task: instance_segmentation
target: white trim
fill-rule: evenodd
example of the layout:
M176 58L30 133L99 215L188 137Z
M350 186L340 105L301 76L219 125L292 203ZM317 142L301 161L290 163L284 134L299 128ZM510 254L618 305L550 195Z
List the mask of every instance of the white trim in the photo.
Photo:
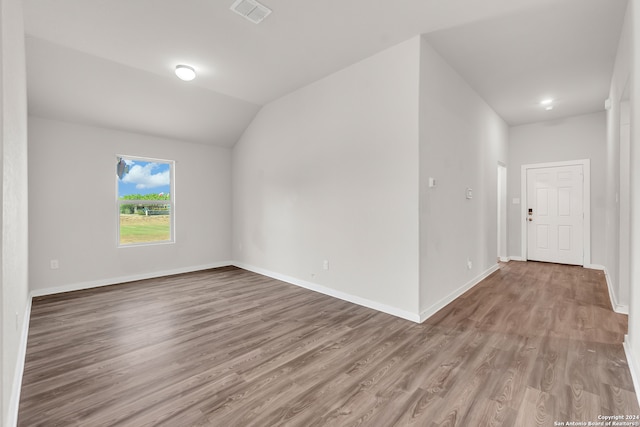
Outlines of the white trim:
M590 264L588 265L584 265L584 268L596 270L602 271L606 271L606 267L602 265L596 264Z
M521 165L521 221L519 221L521 230L521 251L523 260L528 260L527 247L527 227L522 225L526 222L527 212L527 170L543 168L582 165L584 178L583 183L583 211L584 215L583 228L583 245L584 249L583 256L583 267L591 264L591 227L590 214L591 210L590 197L591 193L590 184L590 159L584 159L580 160Z
M625 335L623 346L625 353L628 365L634 386L636 398L640 406L640 393L637 392L640 391L640 378L639 376L640 370L633 356L632 348L629 340L629 336Z
M420 323L424 322L427 319L432 316L447 305L478 284L494 272L499 269L499 265L496 264L487 270L451 293L420 313Z
M507 184L507 180L508 174L506 165L499 161L497 167L497 242L498 240L497 251L498 256L502 262L508 262L508 221Z
M32 296L29 295L23 318L23 323L18 345L18 351L14 376L9 404L7 414L6 427L14 427L17 425L19 405L22 382L24 371L28 333L29 329L32 300Z
M499 257L499 261L502 262L509 262L511 259L511 257Z
M320 285L296 278L267 270L262 268L240 262L234 261L233 265L240 268L294 285L362 306L418 323L421 323L420 316L416 313L414 313L384 304L340 291Z
M613 285L608 271L606 266L595 264L585 265L584 268L602 271L604 272L609 295L612 308L616 313L628 315L629 313L629 309L628 305L618 304L617 297L613 290Z
M233 264L229 261L224 261L203 265L186 267L182 268L140 274L127 276L123 276L98 280L71 284L48 288L32 290L31 294L35 297L94 288L141 280L161 277L198 271L228 266Z
M525 262L526 260L526 259L520 256L511 256L509 257L510 261Z

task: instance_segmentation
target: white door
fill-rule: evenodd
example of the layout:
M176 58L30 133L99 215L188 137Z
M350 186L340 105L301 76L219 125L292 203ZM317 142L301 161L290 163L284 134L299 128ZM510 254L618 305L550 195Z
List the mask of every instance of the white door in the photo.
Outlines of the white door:
M583 206L584 188L583 165L572 165L570 166L548 167L527 170L527 209L526 213L527 231L527 258L530 260L578 265L584 265L584 246L583 237L584 217Z

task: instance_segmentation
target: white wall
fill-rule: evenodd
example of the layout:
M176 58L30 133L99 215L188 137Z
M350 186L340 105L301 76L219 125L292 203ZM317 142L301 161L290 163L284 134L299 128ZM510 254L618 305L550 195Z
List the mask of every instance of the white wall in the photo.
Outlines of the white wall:
M263 108L234 148L233 165L234 258L239 264L262 272L273 273L339 294L352 300L416 320L418 311L418 125L420 37L417 37L362 61L273 102ZM329 260L329 270L323 270L323 260Z
M640 38L640 5L637 0L631 0L627 17L630 21L631 28L629 64L630 76L631 129L630 192L631 223L629 232L631 236L630 243L630 295L629 318L629 331L625 345L631 365L631 369L637 391L640 386L640 148L638 144L640 137L640 72L640 43L636 43ZM618 55L625 55L620 51Z
M440 56L424 39L421 47L420 124L420 299L422 317L442 308L442 302L449 302L448 296L455 296L477 277L496 265L497 255L497 170L499 162L507 164L507 125L479 96ZM428 188L428 177L436 178L436 188ZM474 198L466 199L465 188L472 188ZM469 259L473 263L470 270L466 264Z
M0 0L0 99L2 103L0 107L0 166L2 174L2 208L0 212L2 228L2 244L0 248L1 290L0 295L2 315L1 341L2 367L1 375L2 385L0 389L2 413L1 423L11 424L17 404L15 391L19 388L22 343L21 336L25 320L25 313L28 306L28 239L27 162L27 107L23 20L21 2L17 0Z
M606 255L605 265L608 276L613 303L619 311L628 312L629 298L629 264L630 196L629 190L630 162L630 121L629 101L630 49L631 35L630 14L627 12L622 29L617 52L609 95L611 106L606 115L607 123L607 134L606 219L605 245Z
M30 278L32 290L41 292L61 287L70 288L117 282L133 277L191 270L206 266L227 264L231 257L231 149L189 143L33 117L29 117ZM122 248L116 246L117 222L115 212L115 159L117 154L175 160L175 244L169 244ZM59 259L59 270L50 269L51 259Z
M591 264L604 265L606 261L605 248L605 211L606 189L606 146L607 136L605 111L596 113L513 127L509 128L508 192L509 238L509 255L517 257L525 256L521 252L521 227L523 223L521 212L521 205L512 204L513 198L520 198L523 204L521 192L521 165L585 159L591 159Z
M630 197L630 161L631 143L630 104L628 98L620 103L619 136L619 144L617 144L618 151L613 150L613 155L619 154L611 163L614 181L611 190L612 194L618 187L617 200L609 200L607 213L612 215L610 225L608 216L607 242L608 256L606 267L613 271L611 282L613 286L615 303L627 309L622 311L628 313L630 286L629 278L630 268L630 237L629 233L631 221ZM615 180L616 170L619 170L619 178Z

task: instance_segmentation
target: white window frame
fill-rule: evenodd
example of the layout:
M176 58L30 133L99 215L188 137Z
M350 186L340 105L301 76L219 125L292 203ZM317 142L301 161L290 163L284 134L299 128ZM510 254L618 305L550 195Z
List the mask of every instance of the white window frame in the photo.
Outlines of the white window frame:
M175 244L175 166L176 162L171 160L145 157L141 156L116 154L116 162L120 157L127 160L170 164L170 200L142 200L120 199L118 186L119 178L115 173L115 196L116 204L115 208L116 218L116 244L118 248L125 248L162 245L171 244ZM121 206L125 204L153 204L162 205L169 204L170 208L170 239L168 240L121 244L120 241L120 216Z

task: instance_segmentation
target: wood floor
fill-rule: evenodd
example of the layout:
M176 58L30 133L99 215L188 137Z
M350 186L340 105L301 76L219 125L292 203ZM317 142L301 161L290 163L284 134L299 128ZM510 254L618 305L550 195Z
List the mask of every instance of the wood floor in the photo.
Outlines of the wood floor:
M603 272L550 264L512 262L420 325L232 267L34 299L19 414L19 426L321 426L550 426L569 421L597 422L600 415L640 415L622 344L628 319L611 311Z

